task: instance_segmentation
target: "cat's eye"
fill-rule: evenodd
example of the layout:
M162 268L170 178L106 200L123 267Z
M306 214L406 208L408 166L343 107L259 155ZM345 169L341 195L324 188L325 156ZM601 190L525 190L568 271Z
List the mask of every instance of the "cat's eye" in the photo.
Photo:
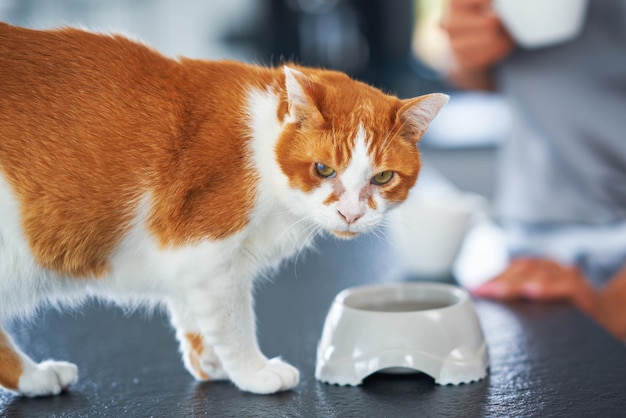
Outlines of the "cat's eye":
M384 171L377 174L373 177L372 177L371 181L373 184L381 186L386 184L390 182L394 175L395 174L391 171Z
M330 178L335 176L336 175L336 171L332 168L321 163L316 163L315 166L316 173L320 176L324 178Z

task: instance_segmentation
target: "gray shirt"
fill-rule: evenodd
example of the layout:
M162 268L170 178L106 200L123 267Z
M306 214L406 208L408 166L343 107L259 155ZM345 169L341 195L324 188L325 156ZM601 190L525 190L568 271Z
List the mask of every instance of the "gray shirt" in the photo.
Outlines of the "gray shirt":
M583 32L577 39L557 46L531 50L518 50L499 67L497 75L500 89L510 101L513 118L512 132L501 151L498 191L496 201L496 211L502 221L531 225L580 224L610 224L626 222L626 0L590 0Z

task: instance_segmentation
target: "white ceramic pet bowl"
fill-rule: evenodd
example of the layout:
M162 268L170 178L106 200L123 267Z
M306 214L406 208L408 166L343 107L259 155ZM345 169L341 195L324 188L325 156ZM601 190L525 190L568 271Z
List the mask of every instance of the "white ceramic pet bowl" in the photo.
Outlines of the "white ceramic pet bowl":
M436 383L442 385L467 383L479 380L486 376L489 363L486 343L469 293L459 287L440 283L418 282L370 285L346 289L337 295L328 313L317 352L316 378L329 384L350 385L360 385L364 378L377 371L403 371L407 369L420 371L433 377Z

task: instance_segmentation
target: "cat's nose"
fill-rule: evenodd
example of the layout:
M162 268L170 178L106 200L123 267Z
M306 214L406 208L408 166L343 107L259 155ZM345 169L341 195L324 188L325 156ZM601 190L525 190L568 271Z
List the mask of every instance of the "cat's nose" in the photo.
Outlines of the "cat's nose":
M338 210L339 215L344 219L347 224L352 224L354 223L363 216L363 213L344 213L340 210Z

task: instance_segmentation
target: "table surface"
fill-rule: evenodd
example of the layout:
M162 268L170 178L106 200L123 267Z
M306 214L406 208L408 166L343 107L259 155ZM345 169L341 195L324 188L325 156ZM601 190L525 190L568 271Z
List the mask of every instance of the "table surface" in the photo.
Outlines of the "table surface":
M54 358L78 363L81 379L70 391L57 397L27 399L0 392L0 417L66 416L217 416L359 417L450 416L616 416L626 412L626 349L585 316L566 305L505 304L476 300L476 307L488 343L491 362L490 374L483 381L456 386L438 386L425 374L397 375L374 374L358 387L342 387L323 384L314 379L315 352L325 316L333 298L340 290L354 285L386 281L414 280L404 274L395 257L391 246L384 237L371 234L351 241L319 240L315 251L309 251L283 266L272 281L259 283L256 299L259 340L264 353L269 356L280 355L301 370L301 382L294 390L268 396L241 393L229 382L198 383L185 371L179 357L172 329L163 313L127 312L98 303L89 304L83 310L61 313L46 310L37 320L12 324L12 333L23 348L36 359Z

